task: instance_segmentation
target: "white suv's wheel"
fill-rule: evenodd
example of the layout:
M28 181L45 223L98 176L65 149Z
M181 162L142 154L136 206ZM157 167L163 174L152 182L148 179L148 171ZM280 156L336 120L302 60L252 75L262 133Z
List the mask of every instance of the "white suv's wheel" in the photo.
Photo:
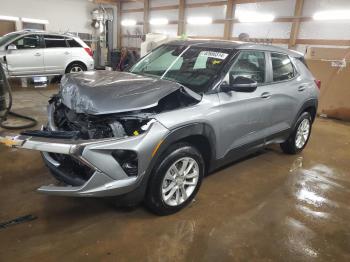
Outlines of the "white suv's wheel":
M70 65L69 65L66 70L66 73L77 73L82 72L87 70L85 66L82 64L78 63L74 63Z

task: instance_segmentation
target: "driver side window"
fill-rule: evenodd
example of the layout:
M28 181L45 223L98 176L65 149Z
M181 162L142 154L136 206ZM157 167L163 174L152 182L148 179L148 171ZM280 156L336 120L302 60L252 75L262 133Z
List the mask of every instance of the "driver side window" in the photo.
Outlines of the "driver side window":
M266 62L265 61L265 53L260 51L243 51L239 53L237 58L230 69L224 80L227 83L229 83L230 75L234 77L232 80L239 76L251 79L259 83L264 83L265 81Z
M40 36L38 35L27 35L13 42L12 45L14 45L18 48L16 49L31 49L40 48Z

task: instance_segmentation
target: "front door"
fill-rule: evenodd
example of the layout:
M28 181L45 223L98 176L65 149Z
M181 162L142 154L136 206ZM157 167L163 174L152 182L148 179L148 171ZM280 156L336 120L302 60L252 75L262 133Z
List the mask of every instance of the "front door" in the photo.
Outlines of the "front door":
M266 135L266 131L270 125L270 115L272 111L272 106L269 99L269 95L266 91L266 86L265 84L267 75L266 73L267 57L265 52L257 51L240 51L224 81L228 82L230 73L235 77L241 76L255 80L258 84L257 90L250 92L240 92L232 91L219 93L220 105L221 112L220 116L222 119L217 123L221 123L219 142L219 158L224 157L230 152L236 149L253 147L263 145Z
M40 75L44 73L43 50L40 35L32 34L20 38L11 43L11 47L7 46L6 58L8 71L10 76Z

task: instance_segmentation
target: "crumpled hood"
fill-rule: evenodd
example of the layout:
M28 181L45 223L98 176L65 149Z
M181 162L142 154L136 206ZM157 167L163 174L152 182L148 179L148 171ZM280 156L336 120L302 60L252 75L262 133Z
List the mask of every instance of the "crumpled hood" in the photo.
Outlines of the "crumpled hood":
M170 81L158 79L137 75L130 73L110 71L94 71L75 74L67 74L62 78L61 83L60 96L64 105L78 113L85 113L95 115L125 112L139 110L153 107L157 105L159 100L182 87L181 85Z

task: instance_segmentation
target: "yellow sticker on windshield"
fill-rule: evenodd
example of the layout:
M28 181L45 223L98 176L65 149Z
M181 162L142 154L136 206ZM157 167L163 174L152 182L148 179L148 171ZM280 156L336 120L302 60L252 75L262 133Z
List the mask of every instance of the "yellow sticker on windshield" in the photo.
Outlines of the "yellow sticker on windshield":
M218 60L213 60L212 63L214 65L220 64L222 62Z

